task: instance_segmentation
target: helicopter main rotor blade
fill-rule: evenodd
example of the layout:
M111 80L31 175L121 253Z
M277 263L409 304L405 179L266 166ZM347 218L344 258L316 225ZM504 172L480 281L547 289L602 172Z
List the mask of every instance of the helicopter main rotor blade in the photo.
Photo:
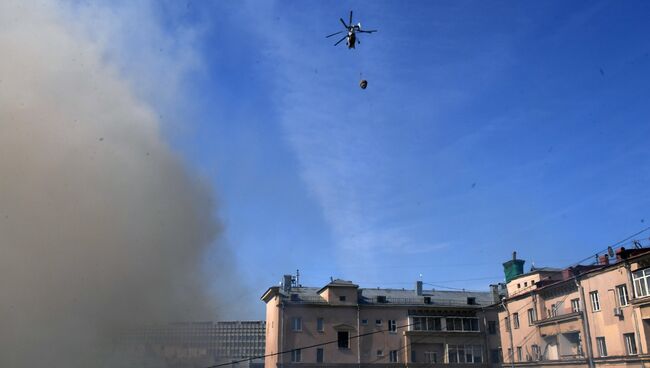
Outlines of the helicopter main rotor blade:
M352 26L352 21L353 13L351 9L350 14L349 21L349 25Z
M346 26L346 24L342 18L340 18L341 23L343 24L346 29L349 28L347 24Z
M346 31L340 31L335 33L334 33L327 36L325 37L328 38L335 35L345 32Z
M345 36L335 43L334 46L336 46L340 43L347 38L347 35Z
M377 30L359 30L356 32L366 33L370 33L377 32Z

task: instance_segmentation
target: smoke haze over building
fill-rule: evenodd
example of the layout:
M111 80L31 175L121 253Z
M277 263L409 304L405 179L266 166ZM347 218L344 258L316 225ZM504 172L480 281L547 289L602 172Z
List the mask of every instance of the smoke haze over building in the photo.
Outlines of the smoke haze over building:
M46 3L38 6L11 1L0 3L0 142L0 367L26 367L46 364L52 367L92 367L117 366L110 362L112 343L123 329L139 324L198 319L217 319L224 306L210 297L200 262L207 249L216 244L221 229L214 215L214 196L205 184L183 164L161 137L159 120L152 108L138 98L116 70L104 61L100 46L86 39L66 24L56 6ZM228 250L224 248L218 269L222 277L229 273Z

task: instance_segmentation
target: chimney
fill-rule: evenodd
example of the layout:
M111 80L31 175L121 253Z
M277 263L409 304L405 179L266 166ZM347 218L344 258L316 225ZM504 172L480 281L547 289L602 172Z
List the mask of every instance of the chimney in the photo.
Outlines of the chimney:
M282 285L283 291L288 292L291 290L292 280L292 275L284 275L283 278L283 283Z
M609 256L606 254L599 256L599 262L597 262L601 265L609 265Z
M517 259L517 254L514 250L512 260L503 263L505 278L507 284L510 281L514 278L524 273L523 270L525 261Z
M416 281L416 289L415 291L417 296L422 296L423 292L423 282L421 281Z

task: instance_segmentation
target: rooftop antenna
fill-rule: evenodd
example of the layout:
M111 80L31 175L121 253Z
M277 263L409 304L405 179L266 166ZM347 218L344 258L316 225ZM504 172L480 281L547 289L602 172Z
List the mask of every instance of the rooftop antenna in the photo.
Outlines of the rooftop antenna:
M642 247L641 243L637 240L634 240L633 243L636 249L641 249Z
M300 287L299 277L300 277L299 269L297 269L296 272L296 286Z

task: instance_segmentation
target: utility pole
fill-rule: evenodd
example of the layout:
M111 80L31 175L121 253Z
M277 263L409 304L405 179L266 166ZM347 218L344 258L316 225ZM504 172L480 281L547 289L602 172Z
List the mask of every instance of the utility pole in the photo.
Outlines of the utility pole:
M507 314L507 322L506 327L509 333L510 348L511 354L508 354L510 361L511 365L510 363L511 368L514 368L514 346L512 330L511 325L511 318L510 313L507 306L505 302L506 298L504 297L502 300L502 305L504 308Z

